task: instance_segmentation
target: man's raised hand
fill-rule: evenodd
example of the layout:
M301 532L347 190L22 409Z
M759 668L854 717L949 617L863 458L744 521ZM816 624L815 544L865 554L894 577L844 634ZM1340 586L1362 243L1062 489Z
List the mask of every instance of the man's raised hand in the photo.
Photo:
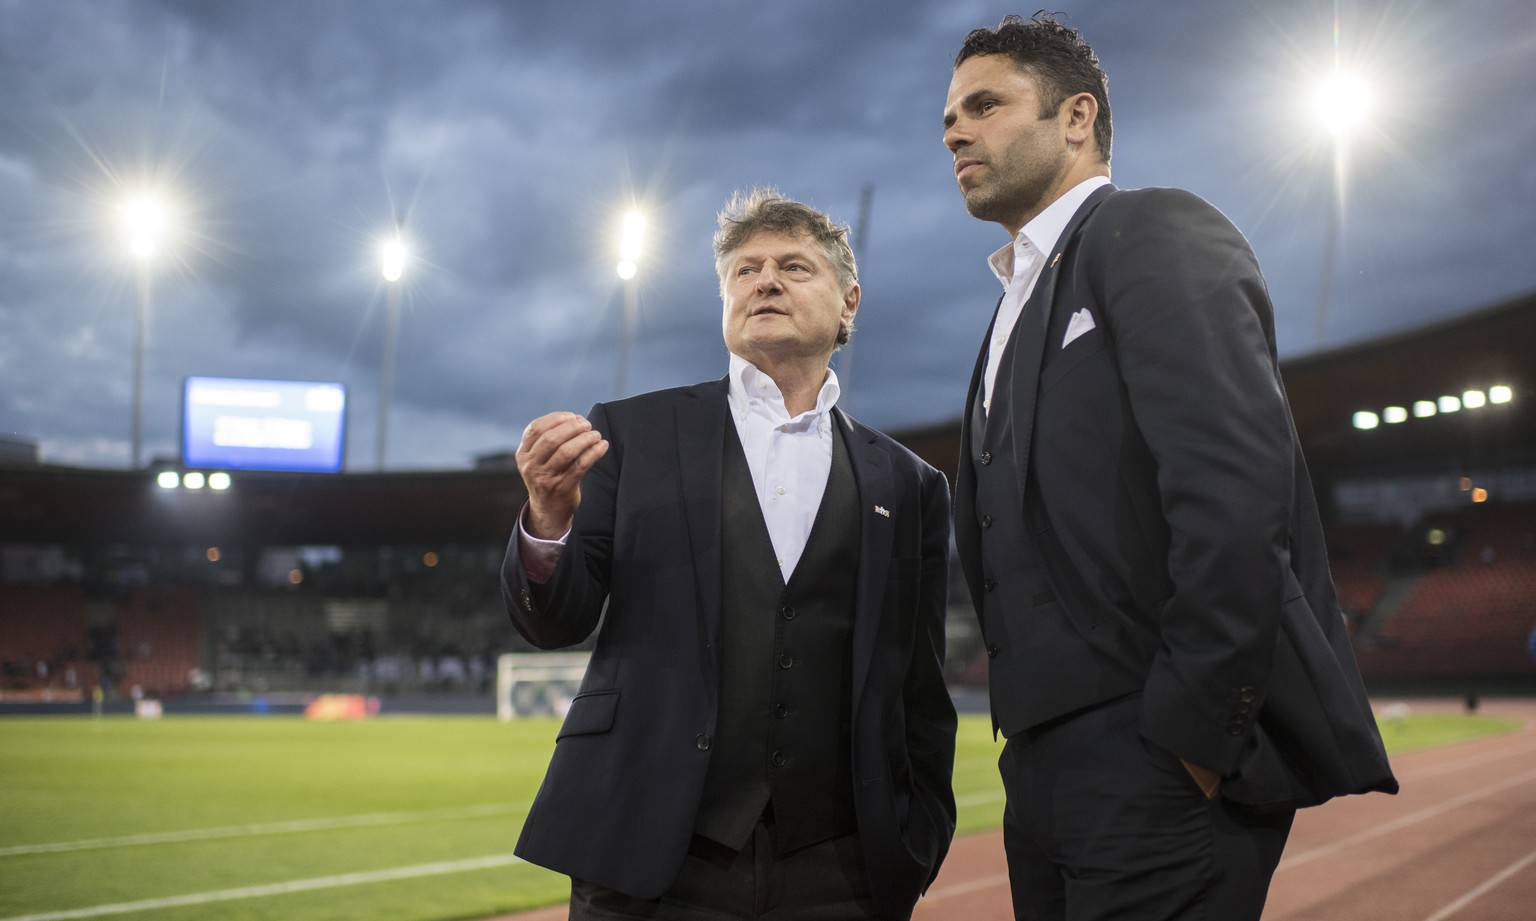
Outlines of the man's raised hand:
M529 507L523 523L525 531L532 537L549 540L561 538L570 528L580 500L580 479L607 451L609 445L584 417L571 412L553 412L540 417L527 426L516 454L517 465L529 494Z

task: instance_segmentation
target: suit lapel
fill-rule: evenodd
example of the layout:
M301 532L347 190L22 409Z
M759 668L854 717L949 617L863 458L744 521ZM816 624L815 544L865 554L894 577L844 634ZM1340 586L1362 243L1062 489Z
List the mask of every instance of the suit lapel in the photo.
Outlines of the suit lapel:
M894 534L894 524L900 501L888 452L878 443L881 436L834 408L839 433L849 450L857 490L860 534L859 575L856 589L852 643L852 712L857 713L860 698L870 667L882 617L886 579L889 574ZM887 512L889 516L876 512L877 508Z
M1010 347L1015 350L1011 375L1012 433L1015 468L1021 496L1026 494L1040 376L1065 253L1073 247L1075 234L1083 222L1115 188L1107 185L1094 191L1077 210L1062 232L1016 325ZM995 386L1004 386L1000 379Z
M730 424L726 379L691 387L676 408L678 468L682 473L682 489L691 555L695 569L696 607L700 614L699 634L707 639L700 651L702 670L711 693L717 692L719 671L722 587L721 544L722 540L723 462L725 427Z

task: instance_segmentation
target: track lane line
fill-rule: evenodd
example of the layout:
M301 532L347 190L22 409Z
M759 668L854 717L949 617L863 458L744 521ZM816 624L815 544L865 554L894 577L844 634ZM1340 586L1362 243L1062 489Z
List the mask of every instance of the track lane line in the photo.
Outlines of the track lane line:
M1283 859L1277 868L1277 873L1354 847L1362 842L1397 830L1536 779L1536 769L1505 780L1501 783L1464 794L1409 814L1367 830Z
M1441 921L1455 914L1525 868L1536 862L1536 851L1532 851L1522 858L1430 916L1424 921Z

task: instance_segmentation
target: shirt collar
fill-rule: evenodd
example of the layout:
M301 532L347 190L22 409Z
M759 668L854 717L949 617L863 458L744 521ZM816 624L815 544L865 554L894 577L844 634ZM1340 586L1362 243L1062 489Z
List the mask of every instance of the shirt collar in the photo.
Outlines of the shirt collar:
M1016 267L1022 267L1023 261L1019 259L1020 253L1032 247L1035 253L1043 255L1054 248L1067 225L1085 200L1093 191L1111 181L1106 176L1093 176L1081 182L1058 198L1021 229L1014 239L990 255L987 262L1005 289L1012 283Z
M752 408L759 408L781 422L796 422L816 418L829 412L835 405L840 395L840 386L835 372L829 366L826 378L820 390L814 407L793 419L789 417L780 389L773 379L750 362L730 352L728 379L729 384L728 397L732 412L739 418L744 418Z

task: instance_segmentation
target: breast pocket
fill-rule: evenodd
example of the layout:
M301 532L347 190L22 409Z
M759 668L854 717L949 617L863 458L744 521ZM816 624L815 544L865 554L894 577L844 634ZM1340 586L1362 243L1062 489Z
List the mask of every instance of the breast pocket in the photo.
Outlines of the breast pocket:
M1090 359L1105 354L1105 343L1102 331L1098 329L1093 329L1075 338L1063 348L1058 346L1054 354L1049 355L1041 374L1040 394L1044 395L1066 377ZM1059 343L1060 339L1054 340Z

